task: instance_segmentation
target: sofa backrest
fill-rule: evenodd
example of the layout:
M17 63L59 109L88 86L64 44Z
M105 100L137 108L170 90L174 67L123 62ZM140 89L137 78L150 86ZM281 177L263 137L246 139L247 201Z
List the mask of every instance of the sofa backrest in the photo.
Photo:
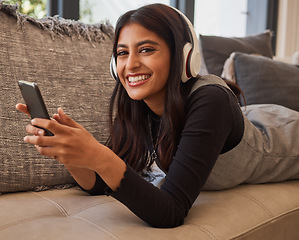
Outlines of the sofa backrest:
M44 189L51 186L70 183L74 182L65 168L54 160L40 155L33 146L24 143L23 139L26 134L25 127L29 122L29 118L15 109L16 103L23 102L17 83L19 79L38 83L50 115L55 114L58 107L62 107L66 113L92 133L103 144L108 138L108 111L109 101L115 82L111 77L109 71L109 65L112 49L113 28L109 24L87 25L79 22L55 18L49 18L37 20L18 13L15 6L10 6L0 2L0 100L1 104L0 111L0 192L24 191L34 189Z

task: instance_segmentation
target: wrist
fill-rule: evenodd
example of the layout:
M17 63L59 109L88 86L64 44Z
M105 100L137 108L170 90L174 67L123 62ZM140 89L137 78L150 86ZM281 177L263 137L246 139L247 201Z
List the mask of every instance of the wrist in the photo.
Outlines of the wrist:
M95 183L96 179L96 175L94 171L84 168L75 167L73 166L65 165L65 166L70 173L74 179L83 189L87 190L92 189Z
M120 185L122 179L123 179L125 171L127 170L127 167L124 161L110 149L102 144L102 152L100 156L101 156L102 161L98 161L100 162L97 166L95 170L101 177L112 190L115 191Z

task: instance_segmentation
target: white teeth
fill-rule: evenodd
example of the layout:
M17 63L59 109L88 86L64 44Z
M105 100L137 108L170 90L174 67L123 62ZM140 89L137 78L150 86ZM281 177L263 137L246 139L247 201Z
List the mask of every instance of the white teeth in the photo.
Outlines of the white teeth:
M139 76L133 77L129 77L128 79L130 83L134 83L139 81L143 81L149 78L151 76L149 75L141 75Z

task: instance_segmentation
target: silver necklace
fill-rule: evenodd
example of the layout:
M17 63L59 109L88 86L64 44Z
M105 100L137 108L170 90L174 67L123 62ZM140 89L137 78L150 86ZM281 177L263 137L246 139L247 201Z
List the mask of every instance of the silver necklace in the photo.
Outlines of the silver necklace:
M148 121L149 129L151 140L152 149L150 155L151 159L154 161L156 161L158 157L156 149L157 149L159 135L160 135L161 127L162 123L161 125L162 119L160 119L159 125L159 129L157 135L155 145L154 142L152 134L152 121L150 121L150 118L148 114Z

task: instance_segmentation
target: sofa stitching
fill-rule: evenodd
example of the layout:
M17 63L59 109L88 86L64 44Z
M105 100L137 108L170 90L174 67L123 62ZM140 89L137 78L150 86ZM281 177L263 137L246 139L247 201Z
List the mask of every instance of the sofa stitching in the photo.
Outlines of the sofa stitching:
M120 239L120 238L110 231L102 226L98 225L95 223L82 217L78 216L74 216L73 218L76 218L81 220L91 225L100 230L108 236L112 238L113 239Z
M54 200L48 198L36 192L33 192L34 194L39 196L43 198L55 206L60 211L63 216L69 217L69 216L77 214L84 210L88 209L88 208L112 202L114 202L114 200L105 201L97 202L86 205L85 206L80 208L75 211L69 212L59 203Z
M12 223L10 223L0 227L0 231L1 231L8 228L24 223L29 222L40 219L52 218L54 216L50 215L45 215L43 216L39 216L23 219L17 221ZM91 225L95 226L96 228L100 230L112 239L119 239L119 238L108 230L91 222L84 218L75 216L74 218L80 219Z
M299 208L296 208L290 211L286 212L285 212L272 218L257 225L233 237L227 238L227 240L236 240L240 238L241 237L245 236L250 233L268 224L285 216L290 214L295 213L299 211Z
M113 202L114 202L114 200L110 201L112 200L108 201L102 202L96 202L88 205L84 205L86 206L80 208L75 211L70 212L69 215L75 215L83 211L92 207L94 207L100 205L107 204Z
M192 225L197 227L197 228L203 232L211 239L217 240L216 236L210 231L207 229L203 227L193 223L188 223L188 225Z
M257 199L252 196L249 195L242 192L236 190L232 190L232 191L245 197L256 203L258 205L267 213L269 217L273 217L274 216L272 212L261 202Z
M23 223L30 222L35 220L49 218L54 217L51 215L45 215L41 216L37 216L29 218L22 219L15 222L11 223L1 226L0 227L0 231L4 230L4 229L18 225Z
M57 207L57 208L62 215L68 217L69 215L66 209L61 205L57 202L46 197L36 192L33 192L33 194L37 195L42 198L46 200L52 204L56 207Z

